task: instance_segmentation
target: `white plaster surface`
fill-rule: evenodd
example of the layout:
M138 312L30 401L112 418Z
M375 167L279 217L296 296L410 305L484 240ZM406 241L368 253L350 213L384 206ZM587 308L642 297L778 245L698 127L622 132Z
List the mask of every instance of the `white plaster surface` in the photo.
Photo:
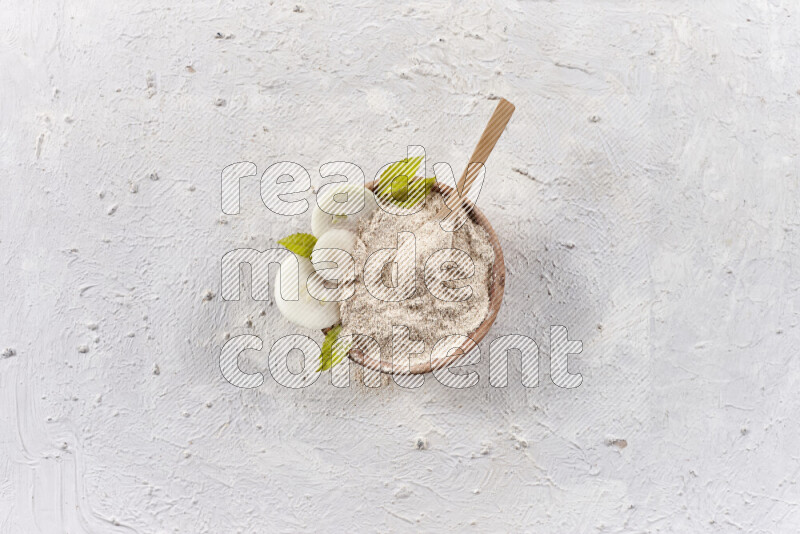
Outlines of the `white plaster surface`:
M262 1L127 2L10 0L0 3L0 274L3 284L0 324L0 356L0 533L78 533L430 531L463 532L796 532L800 523L800 370L797 363L800 280L798 190L800 131L800 4L791 0L667 1L346 2ZM425 145L429 160L462 169L494 105L493 94L510 99L518 109L487 167L487 184L479 202L504 245L508 274L505 304L483 348L479 386L467 391L447 389L428 376L421 390L331 388L329 373L303 391L286 390L269 377L265 348L242 365L265 372L266 382L256 390L236 389L221 378L217 359L226 334L259 334L268 348L279 335L298 332L267 303L219 300L219 259L232 247L272 247L279 236L308 228L308 216L285 218L269 213L260 201L257 178L243 182L241 215L221 214L219 171L231 162L253 161L260 173L277 160L293 160L307 167L317 188L321 163L343 159L357 163L369 174L404 155L407 144ZM529 390L520 385L517 360L505 391L488 386L488 341L506 333L529 334L543 350L541 386ZM565 325L584 348L569 364L584 375L579 389L561 390L549 380L549 325Z

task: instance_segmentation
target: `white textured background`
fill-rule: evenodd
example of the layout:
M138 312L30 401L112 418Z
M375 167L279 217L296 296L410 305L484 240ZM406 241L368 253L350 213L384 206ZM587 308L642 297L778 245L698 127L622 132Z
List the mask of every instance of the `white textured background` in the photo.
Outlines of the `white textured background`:
M792 0L623 2L619 1L395 2L195 2L48 2L13 0L0 3L0 170L2 175L0 349L13 349L0 358L0 533L96 533L360 531L719 532L795 532L800 522L800 372L797 361L800 280L798 190L800 131L800 6ZM319 164L344 158L370 173L404 155L407 144L423 144L430 159L462 168L495 104L494 95L506 96L518 109L487 167L487 185L479 202L501 236L509 272L504 307L487 341L505 333L527 333L539 343L544 356L541 387L525 390L514 373L506 391L489 388L485 351L478 388L450 391L429 378L418 392L393 387L333 389L328 374L306 390L288 391L270 379L264 354L246 364L267 373L263 387L244 392L222 380L216 359L225 334L259 334L267 345L292 329L269 304L202 300L208 290L218 293L220 256L234 247L269 248L283 234L308 228L308 216L287 219L271 214L259 201L257 179L244 182L241 216L221 215L218 180L223 166L246 159L264 169L283 158L304 164L319 187ZM549 325L564 324L585 349L570 365L585 377L577 390L560 390L548 380Z

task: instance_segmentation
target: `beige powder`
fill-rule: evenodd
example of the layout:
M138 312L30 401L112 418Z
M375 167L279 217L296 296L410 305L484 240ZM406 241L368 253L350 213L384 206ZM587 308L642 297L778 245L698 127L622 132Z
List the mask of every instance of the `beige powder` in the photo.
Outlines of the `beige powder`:
M468 335L475 331L488 314L490 273L494 260L494 253L486 231L470 218L456 232L446 232L441 229L439 211L444 204L440 194L433 192L427 199L424 208L417 213L405 216L392 215L379 208L357 228L358 238L353 256L357 267L355 294L341 304L342 336L356 334L370 336L378 342L381 350L381 360L389 364L392 360L392 325L408 326L410 339L424 342L425 352L421 354L409 354L411 366L422 364L429 358L436 359L447 355L447 350L430 355L432 349L438 340L452 334ZM412 232L415 236L416 255L415 268L415 290L410 298L397 302L386 302L375 297L365 288L363 268L369 256L378 250L398 247L398 232ZM471 277L445 284L452 287L471 286L472 294L468 301L450 302L438 299L429 290L425 282L425 263L436 250L459 248L467 253L474 264L474 273ZM442 271L450 278L461 278L465 273L461 272L452 264L447 264ZM383 278L388 287L397 283L397 269L391 270L386 268Z

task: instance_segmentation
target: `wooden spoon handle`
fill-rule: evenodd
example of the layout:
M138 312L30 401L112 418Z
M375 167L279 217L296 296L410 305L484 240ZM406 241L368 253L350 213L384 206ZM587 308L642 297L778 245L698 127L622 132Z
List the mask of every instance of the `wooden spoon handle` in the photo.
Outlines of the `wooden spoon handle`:
M457 188L463 199L477 176L480 166L475 166L472 172L469 172L472 163L478 163L485 164L490 154L503 132L516 107L507 100L501 98L494 112L485 128L465 170L461 177L457 183Z

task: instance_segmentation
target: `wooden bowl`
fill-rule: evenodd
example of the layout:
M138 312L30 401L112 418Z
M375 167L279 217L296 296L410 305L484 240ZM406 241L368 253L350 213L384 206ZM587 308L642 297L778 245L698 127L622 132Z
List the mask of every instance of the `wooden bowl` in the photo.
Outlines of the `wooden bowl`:
M488 220L482 212L468 200L463 200L462 204L465 208L472 207L470 218L485 230L493 249L495 258L491 270L489 278L489 308L487 316L477 329L466 334L476 345L485 337L496 318L503 300L506 273L503 254L498 237ZM433 370L449 366L465 355L472 347L471 343L465 342L461 347L451 350L449 356L435 360L411 365L410 374L423 374ZM357 348L352 348L348 354L351 359L361 365L388 374L395 373L391 361L381 361L367 356ZM433 187L434 192L445 193L452 190L446 186L436 183ZM373 190L377 182L373 181L366 185L367 189ZM409 374L408 372L397 371L397 374ZM425 349L431 350L432 346Z

